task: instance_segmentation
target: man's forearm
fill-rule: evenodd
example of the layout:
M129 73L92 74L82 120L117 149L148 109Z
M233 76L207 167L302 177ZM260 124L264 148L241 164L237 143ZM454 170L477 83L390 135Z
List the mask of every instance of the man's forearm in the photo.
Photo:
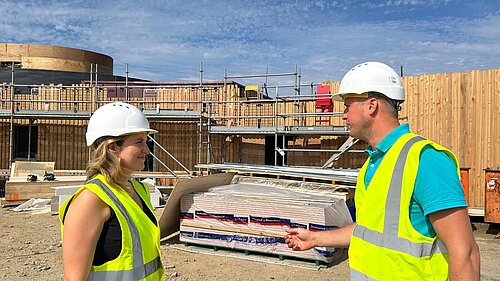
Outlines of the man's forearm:
M355 223L354 223L338 229L334 229L326 231L316 232L314 234L314 245L318 247L348 247L350 243L352 234L356 225Z

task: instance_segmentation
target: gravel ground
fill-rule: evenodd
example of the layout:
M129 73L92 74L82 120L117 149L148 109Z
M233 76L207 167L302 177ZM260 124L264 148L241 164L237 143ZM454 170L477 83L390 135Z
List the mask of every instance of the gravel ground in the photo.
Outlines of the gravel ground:
M164 242L161 247L163 263L166 268L166 280L325 280L348 280L348 261L345 260L336 265L316 270L311 269L313 265L309 263L298 263L299 267L276 264L281 262L276 258L266 258L258 256L249 256L227 252L220 252L208 251L209 255L184 251L185 247L174 238ZM14 212L9 208L0 208L0 280L63 280L62 253L58 217L47 212ZM500 280L500 239L495 238L500 229L500 225L483 223L475 217L473 221L474 234L481 250L481 280ZM236 254L239 258L224 256L223 255ZM199 251L194 247L186 247L191 251ZM246 260L240 258L256 259L262 261ZM162 209L158 209L157 214L161 213Z

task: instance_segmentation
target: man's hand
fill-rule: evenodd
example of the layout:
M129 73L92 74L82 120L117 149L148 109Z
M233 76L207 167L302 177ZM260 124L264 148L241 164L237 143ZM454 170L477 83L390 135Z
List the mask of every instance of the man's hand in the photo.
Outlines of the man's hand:
M297 251L301 251L310 249L314 247L347 247L349 246L352 234L356 225L354 222L341 228L322 231L313 232L305 229L299 228L290 228L285 230L290 234L285 235L285 241L289 247Z
M314 247L314 233L308 230L300 228L290 228L285 231L289 233L284 237L287 244L289 248L291 248L296 251L302 251L310 249Z

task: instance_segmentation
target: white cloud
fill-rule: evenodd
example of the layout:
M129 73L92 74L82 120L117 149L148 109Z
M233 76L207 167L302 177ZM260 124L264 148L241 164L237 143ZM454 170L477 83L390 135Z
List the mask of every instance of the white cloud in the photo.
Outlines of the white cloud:
M112 55L115 62L115 75L125 75L125 63L129 64L130 76L159 81L198 80L199 63L203 61L206 80L222 80L225 68L231 73L264 73L267 65L271 72L291 72L298 64L302 70L302 82L340 79L345 71L357 63L368 60L381 60L395 67L405 66L409 75L415 74L500 67L500 4L489 4L489 14L483 14L480 1L467 17L456 15L447 7L451 5L459 11L471 6L464 6L458 1L393 0L376 2L328 1L212 1L206 0L194 1L166 0L140 1L35 1L20 0L0 2L0 10L9 11L0 18L0 41L23 43L38 43L80 48ZM293 79L283 78L275 83L290 83Z

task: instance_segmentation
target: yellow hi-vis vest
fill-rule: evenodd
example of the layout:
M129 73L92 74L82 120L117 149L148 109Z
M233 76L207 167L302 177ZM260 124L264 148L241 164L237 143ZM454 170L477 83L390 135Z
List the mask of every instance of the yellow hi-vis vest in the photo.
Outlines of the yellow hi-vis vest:
M88 280L164 280L164 270L161 262L160 249L160 229L157 221L153 223L136 202L122 189L108 184L103 175L97 175L80 188L74 195L64 202L60 208L59 214L59 218L61 222L61 236L64 230L63 219L66 211L73 198L86 188L95 194L115 212L119 222L122 234L122 239L121 252L117 258L98 266L92 266ZM149 189L144 188L144 185L132 179L133 186L136 191L153 214L154 214L149 195Z
M400 137L387 152L375 173L368 187L365 188L364 182L368 161L364 164L358 176L355 198L357 225L354 230L349 249L350 280L448 280L448 256L446 246L436 237L432 238L424 236L414 229L410 221L409 207L414 188L421 152L425 145L431 144L435 149L444 152L454 160L458 170L458 163L452 152L437 144L413 133L407 133Z

